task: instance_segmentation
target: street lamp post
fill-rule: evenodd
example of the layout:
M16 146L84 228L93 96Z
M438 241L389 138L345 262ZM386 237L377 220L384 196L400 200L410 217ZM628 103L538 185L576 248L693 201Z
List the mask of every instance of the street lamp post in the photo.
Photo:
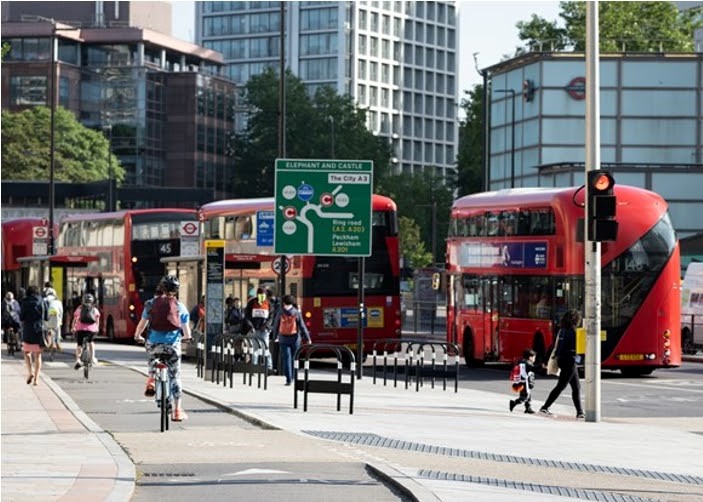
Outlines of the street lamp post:
M335 159L336 156L335 151L335 121L334 116L328 114L328 118L330 122L331 126L331 159Z
M55 121L56 99L56 44L56 23L52 18L51 22L52 26L51 39L51 68L50 77L51 81L50 90L51 94L50 99L50 158L49 181L49 220L47 254L51 257L54 253L55 247L54 224L55 190Z
M511 106L512 110L511 121L511 183L510 187L515 189L515 119L516 121L515 112L515 103L516 91L512 89L493 89L492 92L503 93L511 93Z

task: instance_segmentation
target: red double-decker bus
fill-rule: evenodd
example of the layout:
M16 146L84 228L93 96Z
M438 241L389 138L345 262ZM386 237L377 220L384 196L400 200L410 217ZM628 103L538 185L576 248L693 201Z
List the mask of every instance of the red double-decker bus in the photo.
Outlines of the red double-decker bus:
M275 285L278 281L279 257L273 253L274 198L265 198L224 200L203 205L198 215L203 224L203 239L225 239L225 294L241 298L243 303L257 286ZM339 344L355 349L357 344L359 268L359 259L330 256L305 256L286 257L286 293L292 294L297 300L315 342ZM364 351L369 354L374 340L385 338L396 338L400 336L400 274L397 210L395 202L384 196L372 195L372 255L364 259L364 301L367 312L364 334Z
M69 296L75 291L81 296L87 293L93 294L101 311L101 334L110 339L132 339L143 308L143 302L153 296L157 284L164 274L164 266L160 259L180 255L180 222L197 221L196 211L187 209L139 209L105 213L98 213L70 216L61 222L56 256L51 258L52 263L72 263L84 266L66 268L65 290ZM181 298L185 302L191 302L196 300Z
M29 285L41 286L45 280L49 279L47 268L48 256L37 257L37 266L33 266L28 262L29 258L34 256L34 250L35 238L47 240L48 236L48 223L46 219L35 217L24 217L4 220L2 224L2 292L12 291L15 295L20 287L25 288ZM58 225L54 225L54 236L58 230Z
M541 361L555 336L560 317L568 309L584 310L584 244L583 239L584 189L574 187L547 189L536 188L509 189L466 196L455 201L452 208L447 248L448 308L447 339L460 345L468 366L490 361L510 362L518 359L526 348L533 348ZM678 241L664 199L655 193L638 188L618 185L615 189L619 227L617 241L602 243L601 324L605 337L601 342L602 368L619 369L626 374L649 374L656 368L678 366L681 361L680 323L680 262Z

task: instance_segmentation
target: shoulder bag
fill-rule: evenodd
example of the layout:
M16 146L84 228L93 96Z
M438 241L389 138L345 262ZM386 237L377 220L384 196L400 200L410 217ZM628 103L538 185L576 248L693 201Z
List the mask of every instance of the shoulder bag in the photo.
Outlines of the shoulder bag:
M560 372L560 369L558 365L557 358L557 352L560 336L560 331L555 341L554 346L551 353L547 363L547 374L550 375L559 376Z

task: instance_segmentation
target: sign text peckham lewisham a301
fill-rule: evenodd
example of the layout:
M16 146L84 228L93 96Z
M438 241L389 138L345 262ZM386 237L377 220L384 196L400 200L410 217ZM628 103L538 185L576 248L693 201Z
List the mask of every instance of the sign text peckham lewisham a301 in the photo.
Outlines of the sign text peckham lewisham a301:
M281 254L332 256L371 256L372 190L373 162L358 160L277 159L275 173L275 222L274 253Z

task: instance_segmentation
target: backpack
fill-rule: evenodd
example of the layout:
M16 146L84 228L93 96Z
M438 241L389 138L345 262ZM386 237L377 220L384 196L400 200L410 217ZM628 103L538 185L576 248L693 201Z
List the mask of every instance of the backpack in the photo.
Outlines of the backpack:
M4 305L2 313L2 324L5 325L11 323L14 319L12 314L13 312L12 305L8 302L4 300L3 301Z
M278 334L283 335L298 335L297 314L289 315L282 313L280 316L279 326L278 330Z
M94 324L96 321L94 314L94 309L92 306L82 305L79 319L81 323L86 324Z
M172 331L177 330L181 327L180 320L180 316L178 306L178 301L175 297L161 296L154 299L149 315L150 325L150 329L157 331Z
M521 376L520 363L516 363L513 367L510 374L510 378L511 383L520 383L521 381Z

